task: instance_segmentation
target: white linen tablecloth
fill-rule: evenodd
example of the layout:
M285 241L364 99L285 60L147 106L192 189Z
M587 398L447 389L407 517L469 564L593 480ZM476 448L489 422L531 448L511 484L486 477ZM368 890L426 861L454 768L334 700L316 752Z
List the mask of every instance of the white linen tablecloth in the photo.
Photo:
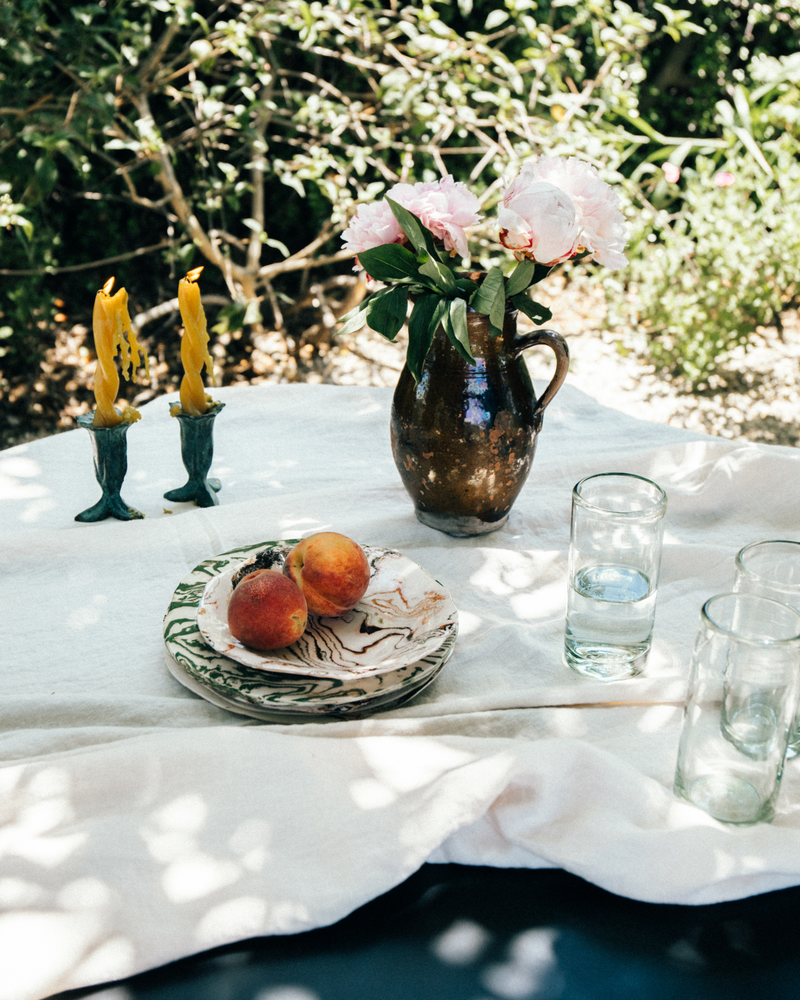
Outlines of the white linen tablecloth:
M532 473L504 529L477 539L454 539L418 523L391 458L388 427L391 390L282 384L216 390L226 407L216 420L214 473L224 484L216 509L169 503L161 495L185 481L176 422L167 413L174 396L151 402L128 434L128 473L121 495L146 515L143 521L78 524L72 518L99 498L88 434L79 430L0 452L0 573L4 629L0 698L0 1000L36 1000L62 990L119 978L219 944L258 935L290 933L327 925L402 881L426 860L522 867L562 867L616 893L647 901L703 904L800 884L800 763L788 763L775 822L741 830L723 826L672 794L682 699L700 607L705 599L732 586L734 553L749 540L799 537L800 453L792 449L718 439L629 418L565 386L547 411ZM198 562L243 544L298 537L324 528L406 553L450 589L461 616L456 652L434 684L407 706L362 720L269 724L228 713L184 689L165 668L161 623L175 586ZM585 474L626 470L652 478L666 489L669 501L653 650L644 677L610 684L580 678L562 664L571 488Z

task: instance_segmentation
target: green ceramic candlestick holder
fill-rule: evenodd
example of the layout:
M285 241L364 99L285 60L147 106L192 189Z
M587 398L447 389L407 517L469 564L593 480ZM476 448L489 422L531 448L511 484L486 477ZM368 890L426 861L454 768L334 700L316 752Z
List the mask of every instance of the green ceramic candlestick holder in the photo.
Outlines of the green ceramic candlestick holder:
M95 475L102 490L102 497L96 504L75 516L75 520L81 522L94 522L111 517L124 521L144 518L143 514L136 509L128 506L121 497L120 492L127 470L127 432L131 424L126 420L113 427L93 427L94 414L85 414L77 417L78 424L90 433L92 445Z
M198 416L191 416L180 411L179 407L171 405L171 412L179 420L182 460L189 477L185 485L164 494L165 499L175 502L192 502L201 507L208 507L218 504L217 492L222 488L219 480L207 477L213 458L213 428L214 420L225 404L214 400L206 413Z

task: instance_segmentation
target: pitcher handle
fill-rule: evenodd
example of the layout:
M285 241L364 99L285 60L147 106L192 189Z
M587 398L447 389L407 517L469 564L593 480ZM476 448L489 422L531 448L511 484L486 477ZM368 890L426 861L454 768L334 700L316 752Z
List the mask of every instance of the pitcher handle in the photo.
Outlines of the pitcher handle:
M518 334L514 341L514 354L518 358L525 349L540 344L550 347L556 355L556 370L548 386L537 402L534 411L534 420L537 431L541 426L544 410L551 401L565 380L569 369L569 350L566 340L558 333L548 329L541 329L523 334Z

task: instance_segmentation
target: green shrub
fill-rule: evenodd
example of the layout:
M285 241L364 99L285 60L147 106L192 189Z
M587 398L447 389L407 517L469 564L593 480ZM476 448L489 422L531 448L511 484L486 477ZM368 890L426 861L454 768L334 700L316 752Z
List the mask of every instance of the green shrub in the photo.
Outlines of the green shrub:
M657 360L696 376L790 294L790 251L772 265L715 243L714 226L739 239L730 206L749 214L748 245L765 252L776 226L788 241L794 153L784 142L797 135L797 59L800 0L686 0L685 10L649 0L628 4L618 0L466 0L387 5L367 0L229 0L128 0L68 7L41 0L0 5L0 177L17 212L34 226L30 238L14 221L0 243L0 266L11 279L0 288L0 328L14 330L0 347L29 342L56 295L89 304L110 267L92 262L118 256L113 271L143 306L155 304L190 266L205 263L204 290L227 292L248 325L283 328L306 300L311 277L350 273L336 237L359 202L378 198L395 181L429 179L448 171L478 192L489 217L508 176L527 158L544 154L578 155L594 163L608 181L623 183L634 233L632 271ZM723 190L707 185L707 176L725 168L753 185L749 199L741 200L743 185ZM659 167L668 159L684 168L681 186L668 186ZM475 258L492 264L492 244L486 232L476 234ZM751 296L746 288L755 272L766 291ZM136 253L157 246L161 267ZM705 302L716 281L723 290L715 303Z
M739 85L732 89L732 100L717 102L717 120L727 147L685 161L678 184L668 184L659 168L640 167L638 185L632 189L629 207L633 232L631 264L625 275L637 294L626 301L634 303L625 320L641 323L649 335L649 351L656 363L688 377L695 384L708 376L734 347L748 345L757 327L780 323L780 312L797 301L800 290L800 148L800 53L779 59L759 57L751 68L752 92ZM609 297L617 306L617 318L623 318L622 297ZM641 193L650 188L649 200Z

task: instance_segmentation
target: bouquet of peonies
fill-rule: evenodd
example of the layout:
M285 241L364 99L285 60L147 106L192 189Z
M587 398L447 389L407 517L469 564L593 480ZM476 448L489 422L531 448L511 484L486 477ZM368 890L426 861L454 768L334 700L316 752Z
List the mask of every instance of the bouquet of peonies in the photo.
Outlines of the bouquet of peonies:
M614 270L625 265L626 226L614 191L589 164L577 158L552 157L526 164L505 192L497 218L498 240L518 262L507 279L498 265L484 273L463 274L454 270L469 254L466 230L481 220L479 201L464 184L447 176L437 182L395 185L381 202L362 205L342 236L345 247L356 255L356 267L387 286L372 293L345 316L339 333L351 333L366 324L392 342L405 322L409 295L414 303L408 322L409 342L406 363L417 381L437 327L441 324L454 347L468 362L473 362L467 330L467 309L488 316L493 336L501 333L507 301L538 324L550 320L550 311L530 298L528 289L543 279L555 265L573 258L593 260Z

